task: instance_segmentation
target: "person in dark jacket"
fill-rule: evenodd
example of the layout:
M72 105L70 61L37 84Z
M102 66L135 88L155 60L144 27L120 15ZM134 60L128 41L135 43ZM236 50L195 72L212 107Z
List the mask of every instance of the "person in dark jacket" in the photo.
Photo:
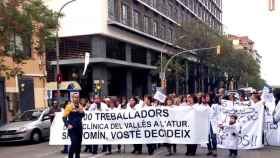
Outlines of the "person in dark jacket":
M81 147L83 131L82 124L82 119L85 115L84 111L84 107L79 103L79 95L76 93L72 95L72 102L66 106L63 117L63 122L64 120L65 125L68 129L68 133L70 137L71 142L71 146L69 152L68 158L73 158L74 153L75 154L75 158L80 158Z

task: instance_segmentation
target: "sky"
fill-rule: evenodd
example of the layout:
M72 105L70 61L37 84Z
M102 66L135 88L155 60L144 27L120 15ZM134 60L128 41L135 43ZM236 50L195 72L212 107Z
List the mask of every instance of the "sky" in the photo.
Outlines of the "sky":
M223 0L223 14L224 32L237 35L246 35L255 42L255 49L259 52L262 57L261 72L262 78L266 80L269 85L280 86L280 48L279 50L280 42L280 0L275 0L276 6L276 10L272 12L268 10L268 0Z

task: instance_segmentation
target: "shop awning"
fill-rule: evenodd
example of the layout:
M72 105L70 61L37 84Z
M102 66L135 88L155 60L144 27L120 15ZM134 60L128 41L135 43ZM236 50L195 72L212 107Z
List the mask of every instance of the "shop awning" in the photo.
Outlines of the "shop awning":
M74 81L63 81L65 82L61 82L59 85L59 90L70 90L68 91L75 90L81 90L81 87L78 82ZM47 85L47 90L57 90L57 82L48 82Z

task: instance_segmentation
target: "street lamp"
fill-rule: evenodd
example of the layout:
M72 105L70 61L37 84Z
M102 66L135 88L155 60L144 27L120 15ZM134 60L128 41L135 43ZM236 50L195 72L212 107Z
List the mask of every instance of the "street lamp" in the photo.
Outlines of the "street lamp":
M166 71L170 62L177 56L178 56L185 53L190 53L198 51L207 50L216 49L217 53L218 56L220 53L220 45L219 45L215 47L202 48L196 49L186 50L179 52L172 56L171 57L167 62L164 67L162 74L161 82L166 84ZM167 86L163 87L165 89L166 87Z
M57 89L59 92L59 83L58 78L61 78L59 63L59 59L60 61L59 57L60 53L59 46L59 38L58 34L59 30L59 25L56 29L56 75ZM59 9L57 17L57 24L59 24L59 17L62 11L65 7L71 3L76 1L77 0L73 0L69 1L62 5L63 6Z
M167 43L166 43L162 46L161 52L161 56L160 60L161 58L160 67L160 78L162 82L162 84L163 82L164 84L163 79L166 77L162 75L164 75L163 70L163 48L164 50L167 45ZM186 37L188 35L183 35L178 38L176 40L174 43L175 44ZM163 89L163 86L162 87Z

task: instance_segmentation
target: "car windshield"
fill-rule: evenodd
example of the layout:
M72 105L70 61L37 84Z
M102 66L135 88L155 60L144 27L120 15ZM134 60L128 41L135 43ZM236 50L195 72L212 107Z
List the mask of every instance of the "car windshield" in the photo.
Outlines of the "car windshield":
M32 121L36 120L40 117L41 113L42 112L36 111L27 111L23 113L16 116L16 117L13 121L13 122L28 121Z

